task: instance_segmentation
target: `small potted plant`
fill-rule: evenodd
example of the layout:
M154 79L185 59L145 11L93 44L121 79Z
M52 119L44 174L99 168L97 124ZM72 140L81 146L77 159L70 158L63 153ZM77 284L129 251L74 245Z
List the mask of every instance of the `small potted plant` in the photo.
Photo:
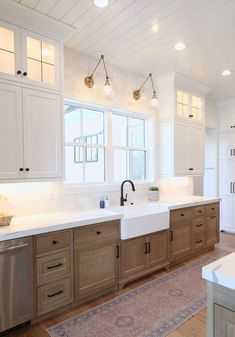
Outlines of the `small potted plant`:
M151 186L150 188L149 186L148 193L148 199L152 201L158 201L159 199L159 188L156 186Z

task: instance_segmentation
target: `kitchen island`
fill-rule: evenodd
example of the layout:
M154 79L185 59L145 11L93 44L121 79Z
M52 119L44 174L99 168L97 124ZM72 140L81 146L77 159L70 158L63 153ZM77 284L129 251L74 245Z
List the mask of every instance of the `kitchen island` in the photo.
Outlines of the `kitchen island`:
M235 253L232 253L204 267L203 266L202 274L203 278L207 280L208 286L208 301L207 312L208 310L207 319L207 337L235 337Z

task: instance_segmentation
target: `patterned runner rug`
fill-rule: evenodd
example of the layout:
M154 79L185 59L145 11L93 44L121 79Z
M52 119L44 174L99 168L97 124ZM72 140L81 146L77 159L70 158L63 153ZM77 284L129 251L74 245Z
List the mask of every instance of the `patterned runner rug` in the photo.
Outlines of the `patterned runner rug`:
M54 326L47 330L51 337L164 337L202 309L206 307L206 281L202 279L201 274L202 267L214 261L213 258L206 256L190 264L168 273L159 278L129 292L113 299L79 315Z

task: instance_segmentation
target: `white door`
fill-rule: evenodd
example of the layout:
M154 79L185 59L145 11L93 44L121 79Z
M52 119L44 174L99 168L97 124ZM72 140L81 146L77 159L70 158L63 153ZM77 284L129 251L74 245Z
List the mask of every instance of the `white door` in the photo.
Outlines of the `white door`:
M21 62L20 39L20 32L19 28L13 25L0 21L0 77L4 79L8 79L16 81L21 81L22 75Z
M22 56L22 67L23 71L22 75L23 82L47 88L60 90L60 49L59 44L55 41L34 33L23 30L21 30Z
M235 160L235 133L231 132L229 133L220 134L220 151L219 156L221 160Z
M191 126L189 132L189 173L192 175L204 175L204 133L202 128L200 127L195 126Z
M220 110L219 117L220 115L220 132L235 131L235 113L234 108L227 108L224 110Z
M44 93L39 91L27 89L23 89L24 126L24 156L25 178L45 178L62 177L62 128L62 117L61 100L59 95L48 93Z
M220 163L220 180L219 178L220 184L220 195L225 195L234 194L235 196L235 163L231 162L222 162L224 163Z
M23 151L22 108L22 91L19 87L11 85L0 84L0 133L1 137L0 148L0 179L15 179L23 177Z
M174 143L174 163L175 167L174 168L174 172L176 176L187 175L189 174L189 135L190 127L184 123L176 122L175 126Z

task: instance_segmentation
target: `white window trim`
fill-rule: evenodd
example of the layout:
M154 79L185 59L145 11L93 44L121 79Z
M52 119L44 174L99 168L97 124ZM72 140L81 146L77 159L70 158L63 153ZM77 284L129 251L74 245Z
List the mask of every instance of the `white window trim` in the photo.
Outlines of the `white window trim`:
M101 144L93 145L96 148L103 148L105 151L105 181L96 183L70 183L63 180L63 193L67 194L76 193L76 189L83 193L97 192L101 191L105 192L112 191L116 191L120 189L121 180L120 182L113 181L113 149L125 149L146 151L146 180L132 180L139 189L145 189L156 182L156 176L155 169L156 165L155 161L156 159L154 146L155 132L155 125L154 118L143 113L137 113L113 108L94 104L72 99L64 98L64 104L69 105L76 105L85 109L94 109L98 111L104 112L105 120L104 119L105 137L104 135L105 144ZM114 113L123 116L131 117L145 120L145 134L152 134L146 140L145 138L146 143L144 148L125 147L112 145L112 114ZM93 144L80 143L83 147L92 147ZM64 147L67 145L73 145L73 143L67 142L64 141ZM64 161L64 168L66 168L66 164ZM152 142L149 141L151 136ZM148 131L147 133L146 127Z

